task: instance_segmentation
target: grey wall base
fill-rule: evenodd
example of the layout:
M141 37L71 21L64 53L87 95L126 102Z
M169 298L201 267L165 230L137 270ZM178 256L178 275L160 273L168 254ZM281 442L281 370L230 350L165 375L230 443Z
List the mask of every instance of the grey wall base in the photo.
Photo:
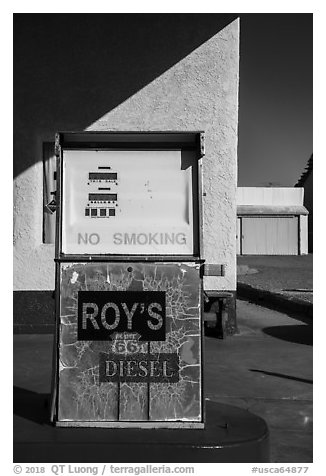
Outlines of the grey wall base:
M25 426L15 435L14 446L14 463L57 463L181 463L185 464L198 463L262 463L269 462L269 442L268 429L264 420L243 409L227 405L207 401L206 422L206 429L127 429L83 428L60 428L49 425L37 425L32 421L25 419L19 424Z
M54 333L55 323L55 308L54 291L14 291L13 296L13 321L14 333L29 334L39 334Z

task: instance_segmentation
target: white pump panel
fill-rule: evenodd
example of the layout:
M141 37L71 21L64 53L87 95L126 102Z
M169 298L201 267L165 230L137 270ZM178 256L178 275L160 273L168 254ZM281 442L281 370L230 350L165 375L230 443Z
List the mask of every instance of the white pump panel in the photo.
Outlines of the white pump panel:
M185 255L194 255L197 238L194 233L194 199L197 189L193 185L197 179L197 163L194 152L176 150L64 150L63 155L62 250L64 254Z

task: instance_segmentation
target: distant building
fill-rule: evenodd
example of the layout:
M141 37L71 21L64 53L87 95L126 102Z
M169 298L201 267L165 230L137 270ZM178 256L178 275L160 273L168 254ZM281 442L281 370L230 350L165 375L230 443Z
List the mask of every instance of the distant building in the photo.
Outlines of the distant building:
M303 204L304 188L251 187L238 187L237 192L237 255L300 255L308 253L308 211Z
M308 223L308 248L309 252L313 252L313 153L308 161L307 165L299 180L295 185L295 187L304 187L304 205L309 212Z

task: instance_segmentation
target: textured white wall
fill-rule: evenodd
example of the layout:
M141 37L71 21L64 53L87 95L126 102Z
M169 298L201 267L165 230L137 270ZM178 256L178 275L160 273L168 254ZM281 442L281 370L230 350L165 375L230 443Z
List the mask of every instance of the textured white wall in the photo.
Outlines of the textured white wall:
M280 205L289 206L298 206L303 205L304 189L299 187L238 187L237 192L237 205L257 205L276 206Z
M54 260L54 245L42 244L43 200L43 166L41 161L39 161L16 178L14 182L14 290L43 290L54 289L54 275L55 271Z
M203 211L204 257L208 263L226 264L226 277L205 277L204 284L206 289L236 289L236 204L237 158L238 94L239 66L239 20L235 20L221 31L153 81L117 107L90 125L86 130L183 131L204 130L206 140L206 154L203 160ZM20 290L54 289L54 246L42 244L42 163L38 162L18 176L15 181L15 215L14 236L15 244L14 259L15 289ZM35 140L48 140L48 130L35 133ZM64 111L61 130L65 130Z

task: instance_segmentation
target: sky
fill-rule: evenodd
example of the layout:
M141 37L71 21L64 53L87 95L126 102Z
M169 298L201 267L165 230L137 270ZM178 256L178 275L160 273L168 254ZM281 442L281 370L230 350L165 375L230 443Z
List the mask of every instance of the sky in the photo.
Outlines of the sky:
M300 177L313 150L312 123L313 104L312 69L313 60L312 47L312 14L245 14L240 16L240 95L238 159L238 186L293 186Z

